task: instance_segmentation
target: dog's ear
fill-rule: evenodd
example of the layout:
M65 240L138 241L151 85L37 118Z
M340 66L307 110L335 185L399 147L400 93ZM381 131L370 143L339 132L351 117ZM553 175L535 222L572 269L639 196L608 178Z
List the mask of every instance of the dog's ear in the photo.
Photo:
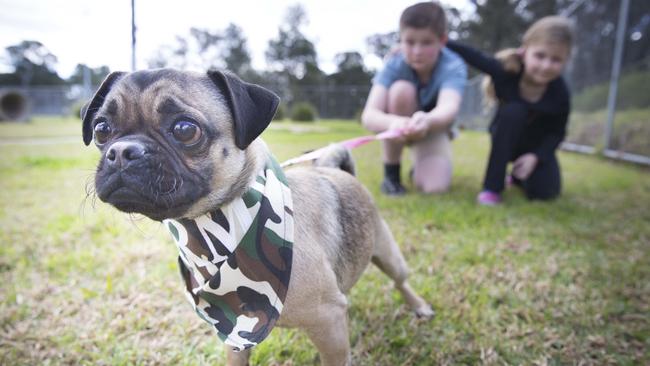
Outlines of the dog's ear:
M226 97L233 116L235 135L235 145L243 151L253 140L255 140L270 123L277 109L280 100L278 96L269 90L257 85L244 82L235 75L215 70L206 73Z
M88 146L92 140L93 132L91 123L96 113L100 108L102 106L106 96L116 81L120 79L126 72L111 72L104 80L94 95L93 98L84 105L81 110L80 116L82 120L82 124L83 140L85 145Z

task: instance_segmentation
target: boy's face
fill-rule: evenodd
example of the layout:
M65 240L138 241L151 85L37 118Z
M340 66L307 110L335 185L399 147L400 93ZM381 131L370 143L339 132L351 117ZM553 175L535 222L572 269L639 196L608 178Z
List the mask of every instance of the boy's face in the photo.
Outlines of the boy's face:
M525 66L525 76L535 83L542 84L546 84L560 76L569 57L569 50L567 46L559 44L547 43L535 43L526 47L524 51L523 61Z
M441 38L431 30L427 28L418 28L404 27L400 33L400 48L408 65L412 67L418 73L422 72L426 73L432 70L437 63L441 49L445 46L447 39L446 35Z

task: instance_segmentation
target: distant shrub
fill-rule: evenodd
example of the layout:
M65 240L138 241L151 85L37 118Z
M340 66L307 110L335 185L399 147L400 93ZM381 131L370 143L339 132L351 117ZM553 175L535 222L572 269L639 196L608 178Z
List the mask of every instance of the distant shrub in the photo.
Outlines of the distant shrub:
M286 109L285 105L281 103L282 104L279 104L275 114L273 118L274 121L277 121L282 120L286 118Z
M80 118L81 110L85 104L87 102L84 100L78 100L80 101L76 101L70 108L70 114L74 117Z
M626 73L621 77L619 81L617 103L617 109L645 108L650 105L650 93L647 92L648 85L650 85L650 72L632 72ZM607 105L609 89L609 82L605 82L585 89L574 97L573 104L574 109L579 111L590 112L597 111Z
M300 102L295 104L292 108L291 114L291 118L293 121L304 122L308 122L315 121L317 113L315 107L311 104L307 102Z
M355 112L354 117L354 121L359 122L357 123L362 123L362 119L363 109L359 109Z

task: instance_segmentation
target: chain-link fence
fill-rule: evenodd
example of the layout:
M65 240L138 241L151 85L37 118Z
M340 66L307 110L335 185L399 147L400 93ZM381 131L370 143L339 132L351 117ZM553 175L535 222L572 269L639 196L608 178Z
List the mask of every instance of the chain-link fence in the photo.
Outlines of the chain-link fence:
M25 87L0 87L0 115L6 115L12 118L4 118L15 120L26 120L32 115L54 115L61 116L74 114L81 105L82 101L89 93L81 86L73 85L75 86L47 86Z
M576 27L576 43L573 56L565 75L571 87L573 96L573 106L565 148L591 153L600 152L608 156L650 165L650 3L646 0L622 0L609 2L576 1L576 5L566 15L574 20Z
M369 85L326 85L285 87L274 85L264 85L280 96L282 103L286 109L291 110L294 104L301 102L307 102L313 106L317 112L318 118L329 119L354 119L358 120L364 105L371 86Z

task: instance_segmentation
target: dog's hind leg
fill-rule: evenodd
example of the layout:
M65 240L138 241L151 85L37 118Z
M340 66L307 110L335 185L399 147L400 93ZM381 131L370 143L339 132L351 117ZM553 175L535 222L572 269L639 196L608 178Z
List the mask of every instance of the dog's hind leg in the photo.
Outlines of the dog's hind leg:
M232 348L226 345L227 360L226 363L227 366L249 366L249 359L251 351L250 349L246 349L239 352L232 351Z
M346 366L351 364L347 314L347 301L344 295L340 293L339 299L335 301L331 301L318 306L318 311L315 312L312 324L303 328L306 332L309 338L319 351L322 366Z
M408 266L388 226L384 220L380 218L377 230L377 234L374 252L372 258L372 262L391 278L395 282L395 287L399 290L410 307L414 311L418 317L429 318L433 317L434 313L429 304L416 293L410 286L407 281L408 273Z

